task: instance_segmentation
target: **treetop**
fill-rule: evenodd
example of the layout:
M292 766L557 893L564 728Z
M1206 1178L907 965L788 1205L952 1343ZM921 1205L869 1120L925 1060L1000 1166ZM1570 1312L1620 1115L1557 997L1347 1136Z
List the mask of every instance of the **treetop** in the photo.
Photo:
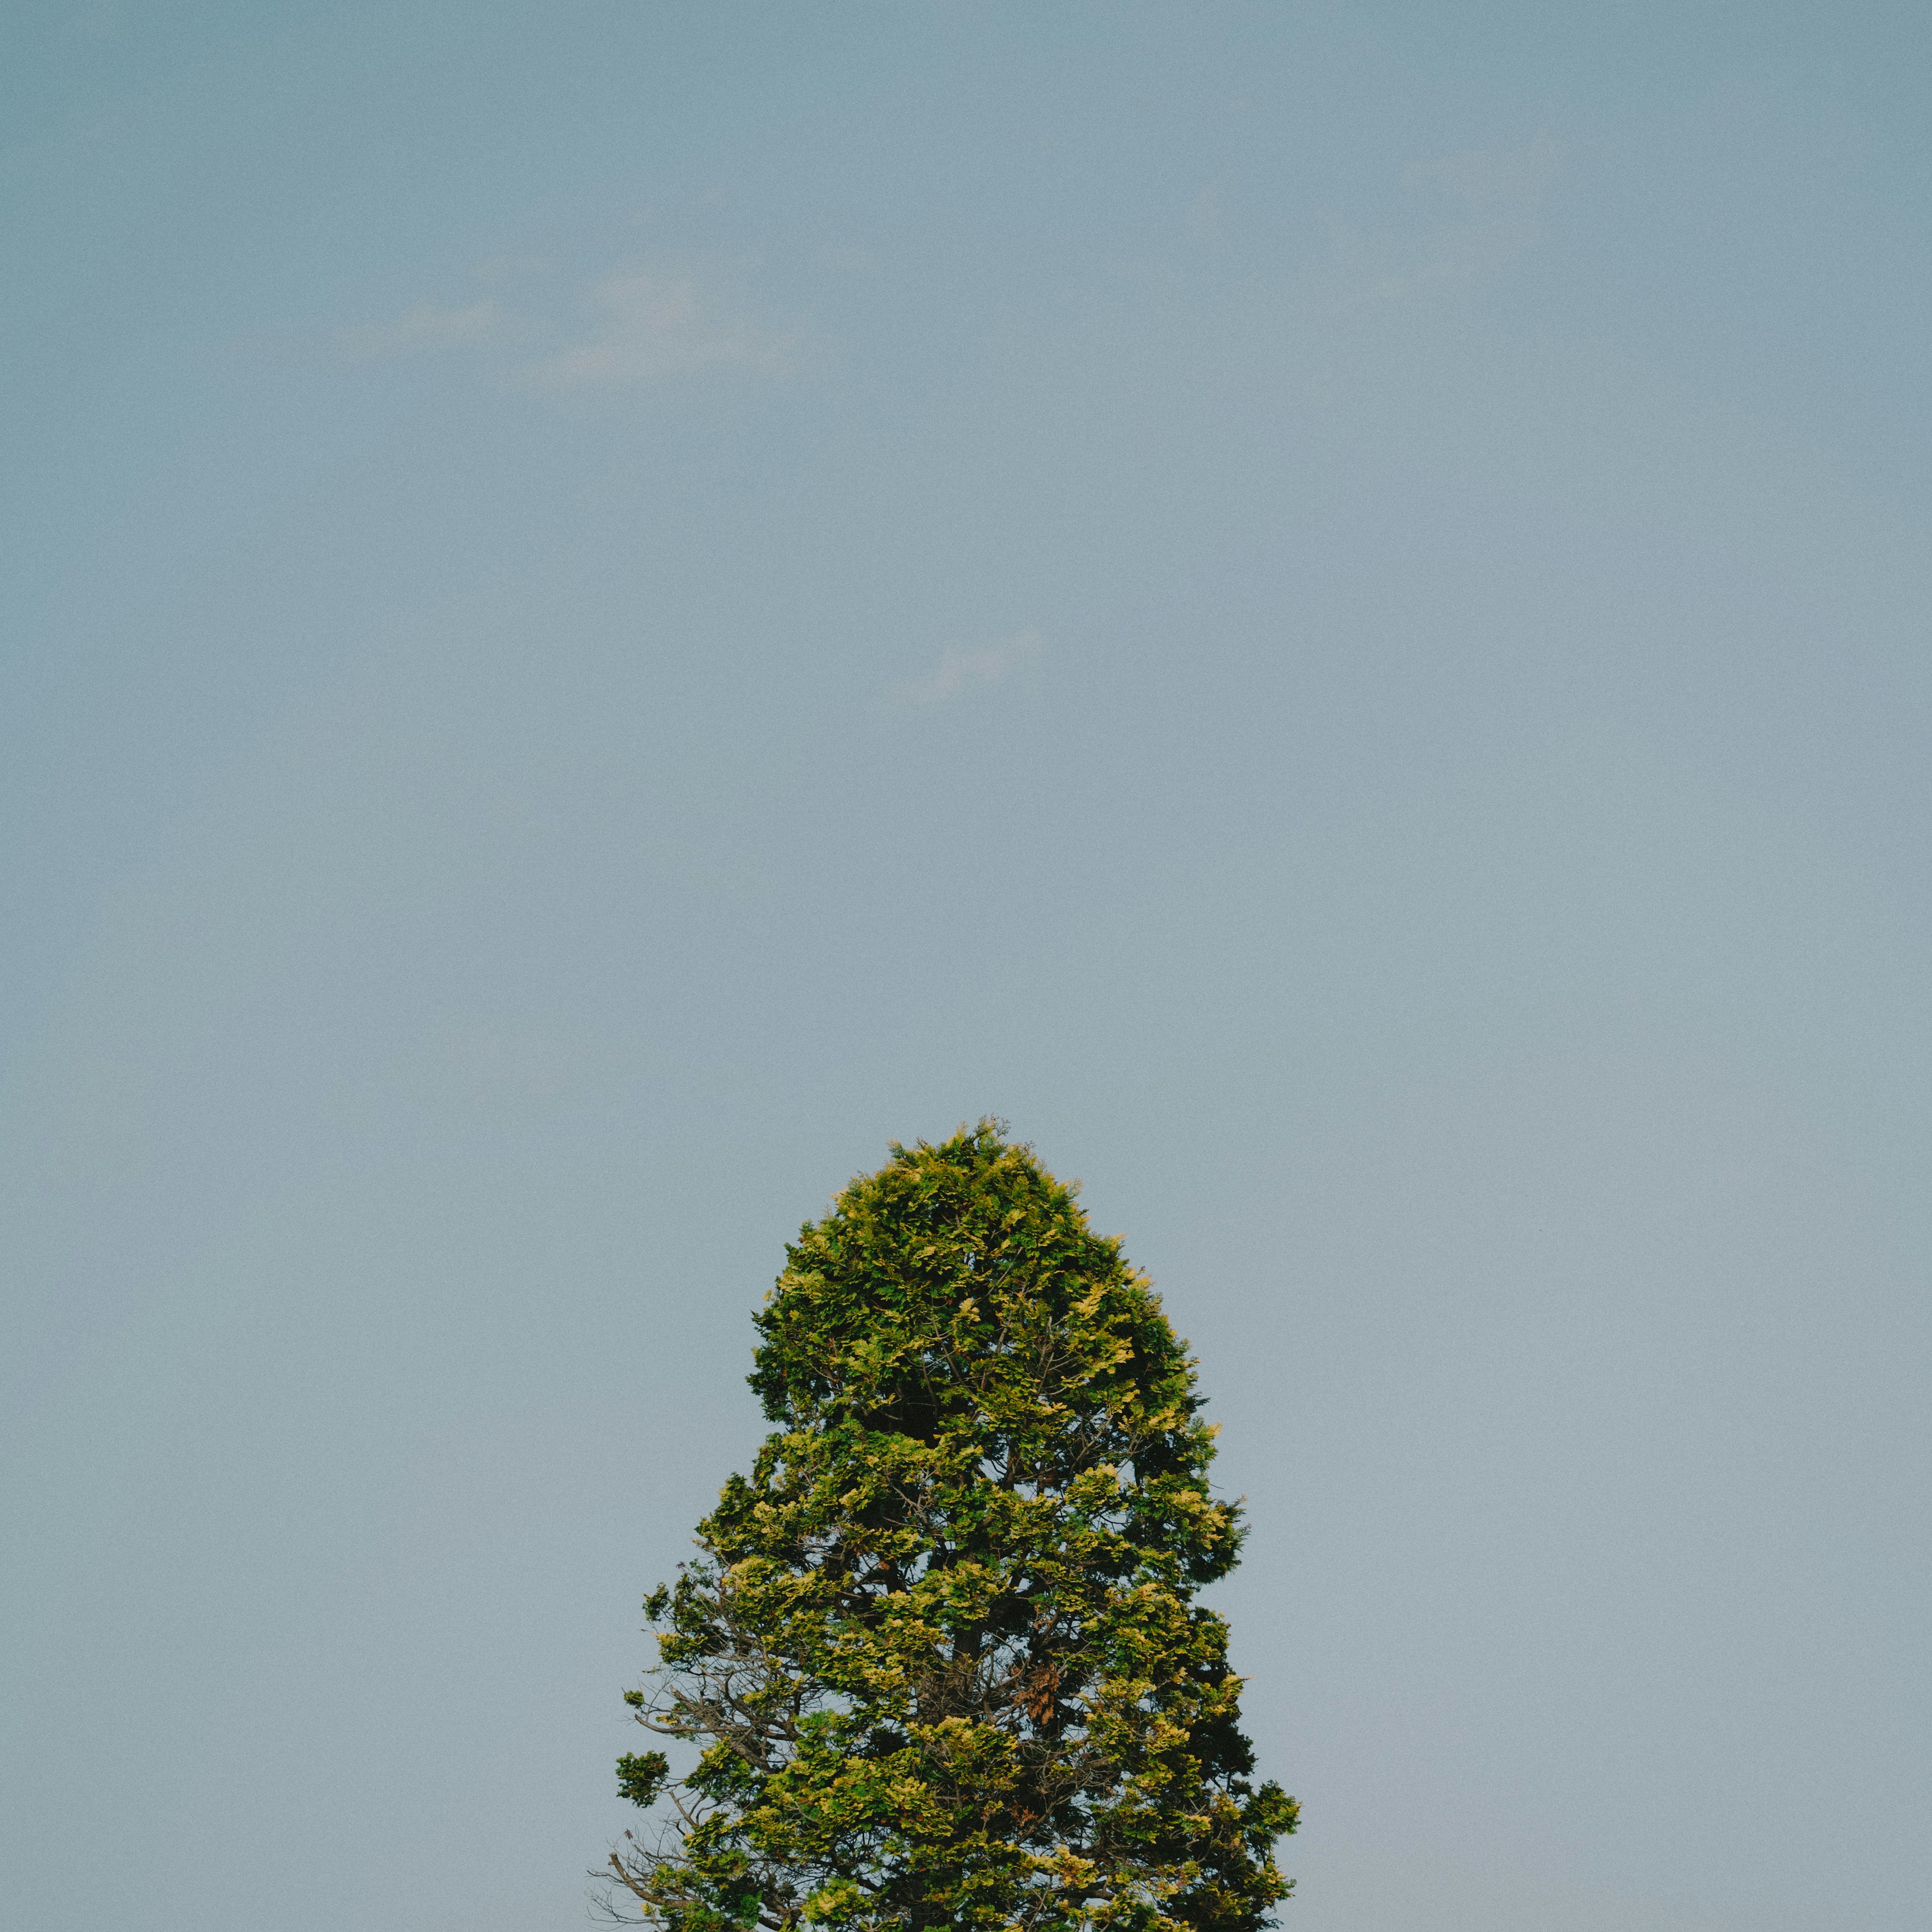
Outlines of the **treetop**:
M699 1750L681 1781L657 1750L623 1760L622 1788L644 1807L670 1801L655 1850L635 1840L612 1864L644 1916L686 1932L761 1925L1040 1927L1041 1932L1258 1928L1286 1890L1270 1849L1296 1813L1276 1785L1255 1785L1221 1618L1190 1600L1237 1558L1238 1512L1208 1490L1214 1431L1201 1418L1192 1362L1150 1284L1024 1146L988 1120L938 1144L894 1145L883 1168L854 1180L797 1238L761 1311L752 1383L774 1426L746 1476L733 1476L698 1533L700 1556L646 1604L661 1630L656 1690L628 1694L641 1724Z

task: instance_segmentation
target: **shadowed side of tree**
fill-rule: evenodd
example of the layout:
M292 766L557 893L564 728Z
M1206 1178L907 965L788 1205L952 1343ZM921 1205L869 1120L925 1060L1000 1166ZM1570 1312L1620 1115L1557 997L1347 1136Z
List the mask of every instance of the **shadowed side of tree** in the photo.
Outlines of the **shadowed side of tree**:
M1208 1490L1212 1446L1188 1358L1149 1285L1032 1154L989 1120L938 1144L900 1148L802 1230L762 1312L752 1383L773 1425L748 1478L734 1475L698 1532L700 1556L646 1601L661 1654L646 1688L626 1694L640 1724L696 1753L681 1778L658 1749L620 1760L620 1790L650 1815L612 1858L611 1910L688 1932L736 1927L1136 1928L1136 1932L1247 1932L1288 1894L1272 1848L1296 1823L1295 1801L1253 1775L1222 1620L1193 1597L1234 1565L1241 1535L1236 1510Z

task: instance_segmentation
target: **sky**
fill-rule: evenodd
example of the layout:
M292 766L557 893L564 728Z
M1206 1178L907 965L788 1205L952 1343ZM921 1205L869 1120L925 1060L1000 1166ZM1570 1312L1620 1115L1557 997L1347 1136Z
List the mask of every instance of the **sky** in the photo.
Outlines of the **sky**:
M1928 1371L1932 1371L1932 14L1906 4L694 4L16 0L0 33L0 1851L10 1919L49 1932L128 1916L157 1932L567 1932L625 1816L611 1771L649 1646L638 1606L758 1439L749 1324L796 1228L889 1146L1000 1115L1150 1273L1193 1348L1251 1535L1226 1612L1261 1766L1303 1801L1288 1932L1916 1932L1932 1920Z

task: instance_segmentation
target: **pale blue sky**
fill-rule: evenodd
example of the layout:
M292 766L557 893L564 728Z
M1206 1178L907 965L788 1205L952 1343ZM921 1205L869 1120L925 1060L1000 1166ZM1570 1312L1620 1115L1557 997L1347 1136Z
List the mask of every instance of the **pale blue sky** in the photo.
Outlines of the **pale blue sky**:
M170 1932L565 1932L622 1817L610 1770L644 1643L637 1606L756 1435L747 1322L797 1223L887 1145L997 1111L1120 1232L1199 1351L1251 1555L1224 1589L1263 1760L1306 1805L1289 1932L1916 1932L1932 1919L1928 1663L1932 685L1932 22L1921 7L129 4L14 7L0 32L4 653L0 1195L8 1345L0 1366L0 1852L10 1919L48 1932L128 1918Z

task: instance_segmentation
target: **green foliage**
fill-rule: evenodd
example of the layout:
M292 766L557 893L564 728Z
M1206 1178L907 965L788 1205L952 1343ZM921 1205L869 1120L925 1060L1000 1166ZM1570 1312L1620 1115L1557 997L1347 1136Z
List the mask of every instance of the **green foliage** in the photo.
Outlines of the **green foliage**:
M638 1754L625 1754L618 1759L617 1768L620 1795L641 1808L648 1808L657 1798L669 1778L669 1762L664 1754L653 1750ZM640 1694L637 1702L640 1707L644 1700Z
M698 1531L701 1557L646 1600L661 1653L650 1690L628 1694L641 1724L696 1748L694 1762L675 1784L657 1751L620 1762L624 1795L660 1809L655 1834L632 1834L610 1862L634 1910L679 1932L811 1926L846 1932L949 1926L1067 1932L1248 1932L1287 1894L1272 1848L1296 1824L1296 1804L1271 1782L1255 1784L1221 1618L1192 1599L1237 1560L1238 1513L1208 1490L1214 1430L1200 1418L1191 1364L1148 1284L1031 1154L986 1121L937 1146L895 1147L887 1166L848 1186L825 1219L804 1227L761 1313L752 1383L774 1425L748 1478L734 1475Z

